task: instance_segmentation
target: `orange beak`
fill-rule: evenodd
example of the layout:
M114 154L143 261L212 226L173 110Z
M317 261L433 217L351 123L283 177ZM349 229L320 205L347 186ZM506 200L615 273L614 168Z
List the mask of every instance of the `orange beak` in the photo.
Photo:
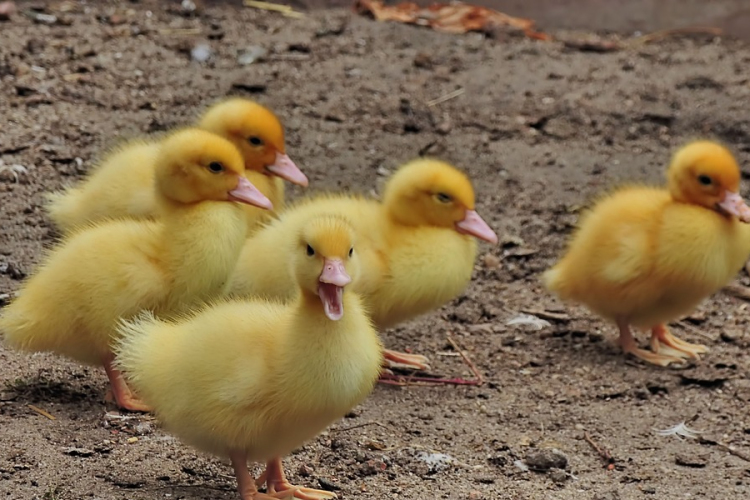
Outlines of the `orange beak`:
M720 209L729 214L738 217L739 220L745 223L750 222L750 206L749 208L740 194L729 191L726 191L723 200L717 205Z
M246 178L242 176L238 176L239 179L237 187L230 191L229 192L229 200L247 204L272 211L273 207L272 202Z
M290 158L288 155L278 152L277 151L274 163L266 167L266 168L270 173L290 182L306 187L308 186L308 179L305 175Z
M470 235L493 244L498 243L498 238L496 234L475 210L467 210L464 219L455 223L456 230L462 234Z

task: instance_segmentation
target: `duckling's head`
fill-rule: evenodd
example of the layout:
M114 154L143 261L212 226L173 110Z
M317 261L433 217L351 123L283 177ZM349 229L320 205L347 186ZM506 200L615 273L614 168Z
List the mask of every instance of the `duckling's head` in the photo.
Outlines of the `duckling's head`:
M470 235L491 243L497 243L498 239L495 233L479 215L475 210L475 197L472 185L467 176L449 164L431 159L418 159L403 165L391 178L385 188L384 203L391 217L402 224L414 226L426 225L440 227L451 228L462 234Z
M343 298L344 288L357 278L359 267L359 262L355 245L355 234L353 228L345 218L335 215L324 215L312 218L305 224L299 235L295 251L294 270L298 282L304 293L319 297L322 302L325 314L330 320L337 321L343 317Z
M268 175L274 175L293 183L308 186L308 179L285 152L284 130L277 116L269 109L253 101L241 98L229 98L209 108L200 120L199 127L219 135L229 140L238 148L244 159L246 169L255 171Z
M232 143L212 133L200 129L190 128L173 133L162 142L156 162L156 182L159 192L170 201L178 203L191 204L206 201L234 201L248 204L267 209L272 209L272 204L254 185L244 177L244 166L241 156Z
M750 222L750 209L739 194L740 182L740 170L736 161L730 151L721 145L710 141L697 141L687 144L675 153L667 173L670 192L675 201L700 205L715 210L726 215L738 217L742 222Z

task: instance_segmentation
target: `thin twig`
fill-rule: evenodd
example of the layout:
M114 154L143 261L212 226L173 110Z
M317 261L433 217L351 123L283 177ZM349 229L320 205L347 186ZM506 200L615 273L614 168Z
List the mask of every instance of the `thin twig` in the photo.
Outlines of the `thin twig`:
M475 365L468 356L458 345L454 340L450 332L447 336L447 340L451 345L461 356L464 361L469 367L476 379L477 383L476 385L482 385L484 381L483 377Z
M745 461L750 462L750 456L747 454L727 444L723 443L716 443L720 448L733 455Z
M725 286L722 290L730 295L743 300L750 301L750 288L740 285L735 283Z
M476 386L480 385L480 381L476 380L469 380L458 378L449 379L429 377L404 376L382 374L379 383L398 386L428 386L451 385L467 385Z
M683 320L676 323L676 325L694 334L704 338L708 340L716 340L716 338L702 331L691 324Z
M194 35L198 35L202 32L200 28L162 28L158 30L159 35L183 36Z
M296 18L304 18L305 16L302 12L296 11L290 6L257 0L245 0L244 3L245 6L268 11L278 12L287 17Z
M723 442L715 441L709 439L702 438L699 440L700 444L704 444L716 446L721 449L732 455L737 457L745 461L750 462L750 455L731 446Z
M668 37L672 35L685 34L698 34L703 33L718 36L722 35L723 31L719 28L715 27L708 27L694 26L692 27L687 27L674 29L670 29L659 31L638 37L626 43L626 45L639 45L648 43Z
M375 425L381 427L390 431L394 431L394 429L389 426L376 421L371 421L359 424L358 424L343 428L337 428L332 430L331 432L346 432L351 430L368 426Z
M457 97L465 93L465 88L459 88L449 93L435 99L431 100L426 103L428 107L432 107Z
M606 468L609 470L613 470L615 461L611 454L605 449L599 446L588 433L589 432L584 432L584 439L594 450L606 463Z
M570 321L571 317L567 314L563 313L557 313L550 311L534 309L521 309L521 312L539 317L539 318L544 319L555 321L564 322Z
M56 417L55 417L46 411L34 405L28 403L27 407L33 411L49 419L50 420L56 420Z

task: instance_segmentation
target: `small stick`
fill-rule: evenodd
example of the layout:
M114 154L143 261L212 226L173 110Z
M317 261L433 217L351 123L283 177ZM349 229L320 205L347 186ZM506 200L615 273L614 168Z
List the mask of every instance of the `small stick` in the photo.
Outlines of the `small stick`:
M737 284L732 284L725 286L722 290L730 295L743 300L750 301L750 288Z
M694 334L702 337L708 340L716 340L714 337L704 332L687 322L683 320L676 323L676 325Z
M747 454L725 443L702 438L699 440L700 444L714 445L730 454L739 458L745 461L750 462L750 455Z
M718 446L730 454L735 456L745 461L750 462L750 456L747 454L731 446L724 443L717 443Z
M197 35L201 33L201 28L162 28L158 30L159 34L164 35L176 35L178 36L183 35Z
M278 12L285 16L295 18L302 18L306 16L302 13L294 10L292 7L259 0L245 0L244 3L245 6L264 10Z
M556 313L551 311L532 309L522 309L521 312L539 317L539 318L544 319L555 321L564 322L570 321L571 317L567 314L563 313Z
M435 99L431 100L426 103L428 107L432 107L436 105L447 101L457 97L465 93L465 88L460 88L449 93Z
M584 439L596 452L606 463L606 468L613 471L615 460L607 450L600 447L587 432L584 432Z
M391 427L376 421L370 421L364 423L358 424L343 428L334 429L330 432L346 432L351 430L368 426L375 425L391 431L395 430Z
M452 337L450 333L447 336L447 340L451 345L461 356L464 361L469 367L476 379L476 385L483 385L484 380L481 374L475 365L461 348L457 344Z
M451 385L467 385L476 386L480 385L480 381L476 380L468 380L460 378L447 379L426 377L404 376L387 375L383 374L379 380L379 382L387 385L404 386L428 386Z
M30 404L27 404L28 408L37 413L49 419L50 420L56 420L56 417L55 417L46 411L34 405Z
M639 37L625 44L628 45L634 45L645 44L677 34L695 34L700 33L711 34L717 36L722 35L723 31L719 28L713 27L708 27L695 26L683 28L670 29L659 31Z

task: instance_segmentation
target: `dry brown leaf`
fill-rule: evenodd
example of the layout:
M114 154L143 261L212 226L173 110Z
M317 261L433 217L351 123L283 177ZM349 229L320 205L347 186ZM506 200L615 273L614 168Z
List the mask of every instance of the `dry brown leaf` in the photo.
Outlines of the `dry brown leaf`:
M376 21L393 21L430 27L438 31L458 34L473 31L489 31L496 27L507 26L522 30L527 37L542 40L550 40L549 35L534 30L534 21L527 19L513 17L491 9L461 3L445 4L437 3L424 8L420 7L414 2L404 2L391 6L387 6L380 0L356 0L354 7L357 12L362 15L371 15Z

